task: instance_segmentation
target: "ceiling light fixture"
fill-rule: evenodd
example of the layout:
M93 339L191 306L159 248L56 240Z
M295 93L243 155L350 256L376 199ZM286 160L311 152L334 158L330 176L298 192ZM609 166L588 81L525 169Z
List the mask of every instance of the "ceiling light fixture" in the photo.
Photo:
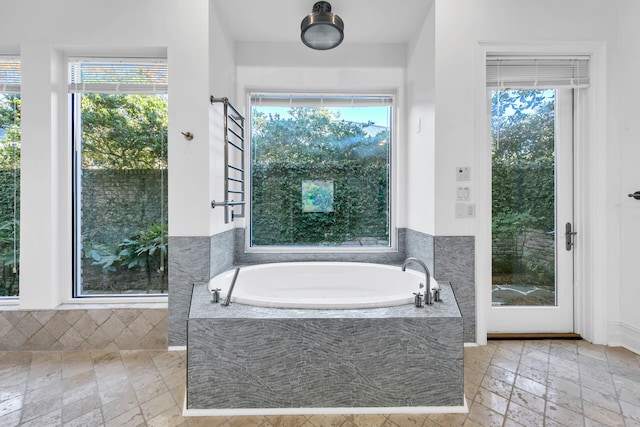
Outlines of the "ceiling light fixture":
M314 4L312 12L303 19L301 23L301 38L303 43L312 49L321 50L327 50L337 47L343 41L344 35L344 23L340 17L331 12L331 4L325 1L319 1Z

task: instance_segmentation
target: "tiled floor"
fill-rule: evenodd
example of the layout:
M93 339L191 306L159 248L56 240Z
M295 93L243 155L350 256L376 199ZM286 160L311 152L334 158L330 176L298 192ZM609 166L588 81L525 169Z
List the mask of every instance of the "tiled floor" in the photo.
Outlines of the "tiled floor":
M144 351L11 352L0 352L0 426L183 426L288 426L318 427L322 426L367 427L376 426L399 427L414 426L640 426L640 357L623 349L592 345L583 341L492 341L486 346L465 349L465 388L470 410L468 414L430 415L324 416L183 418L181 414L185 376L185 352Z

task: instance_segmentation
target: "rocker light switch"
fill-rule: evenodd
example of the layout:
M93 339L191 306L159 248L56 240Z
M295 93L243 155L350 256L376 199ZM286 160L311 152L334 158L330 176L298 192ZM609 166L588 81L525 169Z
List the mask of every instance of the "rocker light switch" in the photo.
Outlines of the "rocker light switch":
M469 201L470 199L470 188L468 187L458 187L457 190L457 195L456 197L457 201Z

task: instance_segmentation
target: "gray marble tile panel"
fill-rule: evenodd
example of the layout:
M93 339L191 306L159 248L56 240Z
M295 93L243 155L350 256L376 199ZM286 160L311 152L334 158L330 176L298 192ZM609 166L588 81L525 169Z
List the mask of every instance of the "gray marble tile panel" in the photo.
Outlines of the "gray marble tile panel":
M225 232L210 237L210 267L209 278L211 278L218 274L231 268L235 261L235 254L234 249L235 245L236 233L234 229L232 229Z
M186 345L186 325L191 297L192 283L208 281L210 277L210 238L197 236L184 237L180 236L169 236L169 258L168 337L169 346L181 346Z
M449 281L452 286L464 320L464 342L476 342L476 336L475 269L475 238L471 236L436 236L434 239L435 251L434 276L441 280Z
M236 228L235 255L235 260L236 264L253 264L283 262L316 261L337 261L360 262L367 262L385 264L396 264L401 263L404 259L404 249L400 247L393 251L381 252L332 252L298 253L288 252L284 253L262 252L245 252L244 248L245 236L245 228ZM398 235L399 242L404 243L404 233L399 232Z
M363 407L457 406L463 405L463 358L461 318L414 318L375 318L201 319L189 319L188 378L187 404L189 409L204 408L215 409L232 408Z
M434 237L428 234L409 229L406 229L406 242L405 251L406 257L416 257L424 261L433 274L434 270Z

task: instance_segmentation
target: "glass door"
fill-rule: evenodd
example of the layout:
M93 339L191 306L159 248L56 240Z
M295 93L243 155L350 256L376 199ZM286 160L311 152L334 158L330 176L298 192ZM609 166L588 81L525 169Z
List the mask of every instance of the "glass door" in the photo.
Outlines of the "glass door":
M573 167L573 124L572 89L552 89L528 90L491 90L492 161L492 302L488 317L488 333L546 333L573 332Z

